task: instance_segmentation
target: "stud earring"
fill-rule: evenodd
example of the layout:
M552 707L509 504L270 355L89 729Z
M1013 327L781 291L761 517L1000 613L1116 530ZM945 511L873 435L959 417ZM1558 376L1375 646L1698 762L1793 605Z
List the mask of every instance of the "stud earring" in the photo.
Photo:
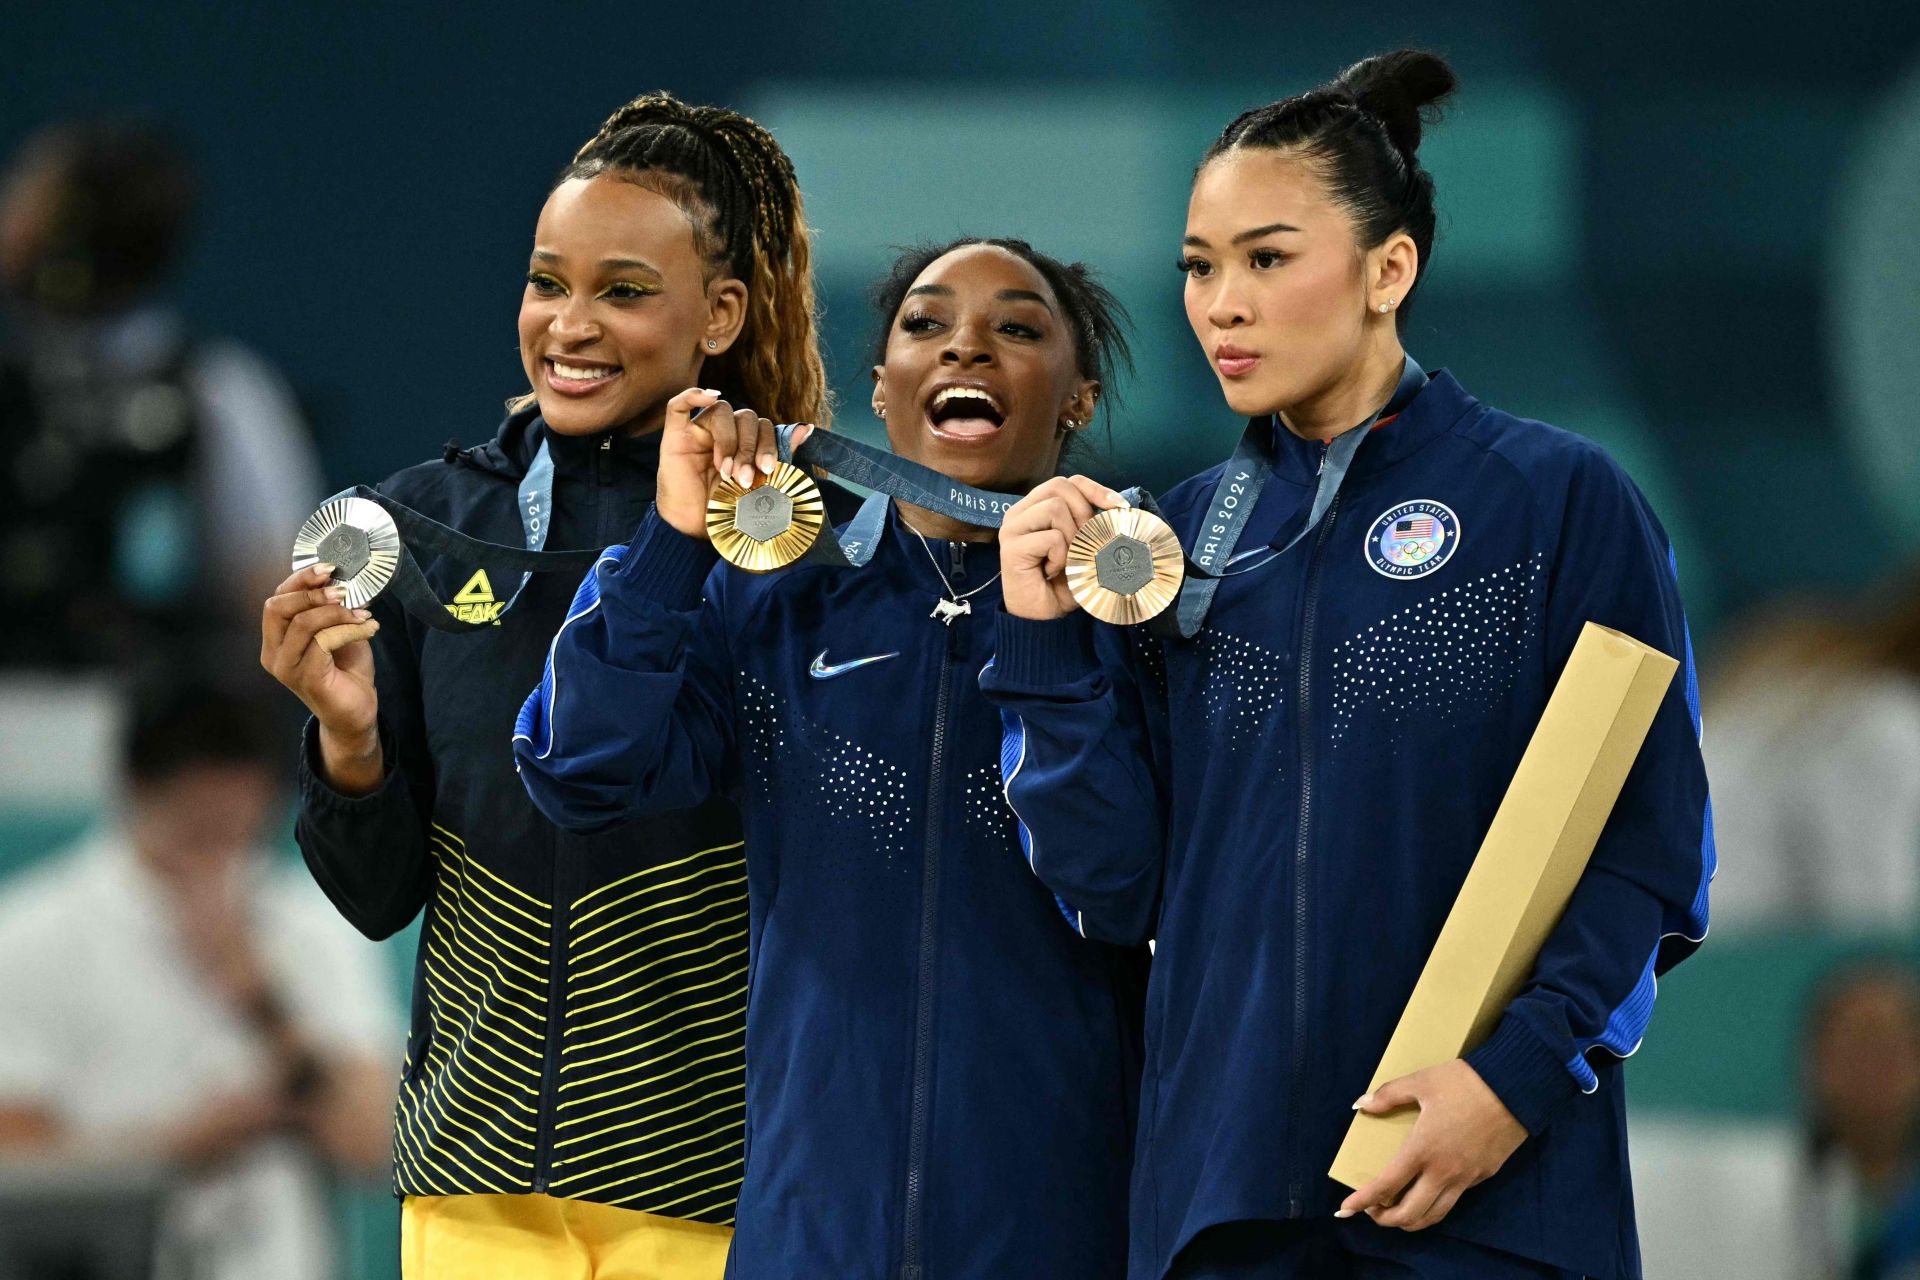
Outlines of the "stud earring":
M717 350L717 340L709 339L706 342L706 346L710 351Z
M1381 303L1378 307L1378 312L1384 314L1388 312L1389 308L1389 303Z
M884 406L876 408L875 412L878 418L884 421L887 416L887 412Z

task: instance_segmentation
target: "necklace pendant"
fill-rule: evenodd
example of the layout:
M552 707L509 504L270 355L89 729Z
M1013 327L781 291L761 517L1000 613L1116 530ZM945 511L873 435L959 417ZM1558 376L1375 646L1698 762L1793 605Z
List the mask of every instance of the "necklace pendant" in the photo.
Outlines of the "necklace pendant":
M971 600L943 599L937 602L929 617L939 619L943 624L950 627L953 620L958 616L971 614Z

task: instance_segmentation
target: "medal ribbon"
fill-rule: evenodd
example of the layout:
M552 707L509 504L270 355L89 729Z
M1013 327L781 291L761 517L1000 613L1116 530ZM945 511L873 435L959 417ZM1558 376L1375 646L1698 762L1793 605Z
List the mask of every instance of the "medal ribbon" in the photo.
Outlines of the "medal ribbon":
M798 466L817 468L839 479L876 490L838 538L820 537L800 560L846 567L861 567L870 561L884 526L889 497L897 499L950 518L980 527L999 528L1007 511L1022 498L962 484L930 468L887 451L835 433L816 430L796 449L791 439L799 424L786 424L776 428L779 458Z
M534 574L569 570L582 575L600 555L599 548L549 552L544 550L552 521L554 464L545 438L518 489L518 506L526 544L525 549L496 544L472 537L420 513L369 486L355 485L327 499L357 497L372 501L388 512L400 533L401 549L389 588L406 611L431 628L449 632L468 632L490 626L492 622L467 622L453 616L433 592L412 553L452 557L466 561L483 560L496 567L521 571L521 582L495 616L502 617L515 606Z
M1149 621L1159 634L1189 639L1200 631L1222 578L1255 569L1291 549L1317 528L1333 505L1358 449L1381 418L1400 412L1429 381L1421 366L1407 355L1397 387L1387 403L1359 425L1331 440L1322 459L1314 496L1303 527L1282 546L1265 548L1257 561L1236 569L1235 545L1272 472L1273 458L1266 432L1285 429L1273 418L1249 423L1217 486L1200 544L1186 554L1187 574L1175 607ZM780 459L876 490L838 538L819 538L801 560L847 567L862 567L871 559L883 526L889 497L980 527L997 528L1020 496L993 492L960 483L928 467L845 436L816 430L797 448L791 442L798 423L776 428ZM1135 506L1162 515L1150 492L1133 487L1122 494Z
M1267 433L1286 429L1274 418L1249 423L1216 486L1209 514L1197 545L1188 552L1188 573L1174 607L1147 622L1162 636L1192 639L1202 627L1222 578L1257 568L1291 549L1314 530L1332 507L1356 453L1380 419L1400 412L1426 384L1429 377L1410 355L1405 357L1401 376L1389 401L1362 423L1329 441L1321 462L1314 497L1304 525L1284 546L1264 548L1236 557L1233 551L1272 471L1273 456ZM1136 504L1160 514L1149 493L1131 489L1124 495ZM1253 554L1260 558L1238 570L1231 566Z

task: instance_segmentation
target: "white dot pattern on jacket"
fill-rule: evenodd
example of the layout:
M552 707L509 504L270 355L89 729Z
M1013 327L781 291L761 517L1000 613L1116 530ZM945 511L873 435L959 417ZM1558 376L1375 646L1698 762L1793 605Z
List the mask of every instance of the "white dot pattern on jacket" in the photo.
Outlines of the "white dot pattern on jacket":
M1375 623L1336 645L1332 655L1334 680L1333 741L1337 749L1361 712L1374 711L1392 725L1452 725L1494 706L1512 689L1539 618L1538 597L1543 587L1544 555L1535 556L1434 594Z
M887 865L905 865L903 854L916 817L907 795L908 771L849 738L829 730L789 707L780 693L756 677L740 672L741 756L751 786L770 796L783 794L781 775L787 774L789 788L799 773L815 819L824 821L833 829L820 834L844 848L846 836L866 835L872 851Z
M1004 837L1012 837L1015 818L1005 799L1000 768L997 761L969 771L962 776L964 818L968 827Z
M1128 631L1134 655L1145 686L1164 700L1168 696L1169 688L1165 653L1160 640L1151 635L1145 627L1131 627Z
M1205 677L1200 691L1208 724L1230 752L1269 750L1261 742L1262 736L1278 728L1275 722L1294 671L1285 654L1229 633L1208 629L1197 639Z

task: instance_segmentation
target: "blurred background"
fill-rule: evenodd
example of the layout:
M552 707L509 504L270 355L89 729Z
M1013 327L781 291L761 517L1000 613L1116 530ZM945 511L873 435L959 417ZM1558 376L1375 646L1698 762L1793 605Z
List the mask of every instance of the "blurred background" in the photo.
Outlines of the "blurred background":
M1646 489L1673 535L1702 663L1721 858L1711 942L1664 983L1646 1046L1630 1063L1635 1179L1650 1277L1897 1277L1920 1262L1920 458L1920 7L1676 1L1588 7L1486 3L1255 7L1140 0L934 12L892 4L677 6L40 5L1 6L0 276L32 245L39 292L7 297L0 383L0 596L0 1028L81 1026L80 1001L120 1033L0 1046L0 1151L0 1202L0 1243L125 1226L130 1254L170 1240L169 1275L213 1275L194 1250L289 1250L264 1276L396 1276L397 1210L384 1193L384 1138L413 938L365 944L336 922L292 856L284 814L294 707L255 667L258 600L284 570L292 529L320 495L489 436L521 381L513 327L533 221L555 172L615 105L655 87L748 111L793 154L814 228L841 427L869 438L866 290L897 245L961 234L1012 235L1097 266L1134 314L1139 373L1120 387L1099 471L1158 489L1221 458L1239 432L1182 317L1175 259L1192 164L1231 115L1320 82L1362 55L1407 43L1437 49L1460 73L1459 103L1421 152L1438 183L1442 227L1406 343L1484 399L1602 441ZM188 875L154 903L100 881L102 832L225 813L229 864L269 868L283 893L274 939L248 942L221 912L218 875ZM192 1030L212 1000L244 1001L272 962L310 975L269 1018L280 1052L348 1065L295 1100L241 1096L243 1045L210 1050ZM166 997L129 1010L104 954L131 957L142 928L200 937ZM217 691L156 698L140 661L185 632L221 659ZM109 256L49 249L49 191L86 186ZM95 542L50 538L63 513L113 502ZM106 1149L120 1176L72 1181L72 1152ZM47 1119L64 1092L88 1095L86 1132ZM81 469L79 441L106 442L112 473ZM197 1168L184 1198L168 1169Z

